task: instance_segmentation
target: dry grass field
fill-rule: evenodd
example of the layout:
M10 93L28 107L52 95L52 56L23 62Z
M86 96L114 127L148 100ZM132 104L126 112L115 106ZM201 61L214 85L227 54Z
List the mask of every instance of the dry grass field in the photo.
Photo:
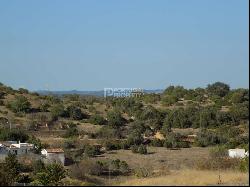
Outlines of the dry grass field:
M244 173L233 171L225 171L221 172L217 171L209 171L189 170L180 170L176 171L170 172L170 174L165 176L150 178L136 179L132 179L122 183L116 185L127 186L151 186L172 185L187 185L191 186L193 185L197 186L202 185L248 185L249 183L249 175L248 173Z
M176 170L177 169L181 169L192 168L197 161L203 158L207 158L209 155L209 149L211 148L203 148L197 147L189 148L185 148L178 150L173 150L167 149L163 147L148 147L148 154L147 155L135 154L130 150L122 150L114 151L106 153L99 158L97 159L118 159L123 160L127 162L131 168L136 168L140 167L151 168L151 169L156 171L168 169L172 169Z

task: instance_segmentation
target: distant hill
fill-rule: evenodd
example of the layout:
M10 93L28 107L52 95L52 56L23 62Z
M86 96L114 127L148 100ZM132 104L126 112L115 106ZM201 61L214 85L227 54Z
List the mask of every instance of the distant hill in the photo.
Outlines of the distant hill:
M66 91L50 91L44 90L40 90L36 92L42 95L51 95L49 94L56 95L65 95L72 94L85 95L94 96L103 97L104 95L104 90L94 91L80 91L76 90ZM153 90L144 90L144 93L161 93L164 91L161 89L157 89Z

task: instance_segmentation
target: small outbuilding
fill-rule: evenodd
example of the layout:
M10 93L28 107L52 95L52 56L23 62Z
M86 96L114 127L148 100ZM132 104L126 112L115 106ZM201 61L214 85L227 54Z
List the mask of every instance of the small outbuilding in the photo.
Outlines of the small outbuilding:
M229 149L228 152L228 156L232 158L246 158L244 157L248 156L248 152L245 152L245 149Z
M64 151L60 148L55 148L51 149L43 149L41 152L42 156L45 157L46 160L50 162L54 162L61 163L63 166L65 163L65 158Z

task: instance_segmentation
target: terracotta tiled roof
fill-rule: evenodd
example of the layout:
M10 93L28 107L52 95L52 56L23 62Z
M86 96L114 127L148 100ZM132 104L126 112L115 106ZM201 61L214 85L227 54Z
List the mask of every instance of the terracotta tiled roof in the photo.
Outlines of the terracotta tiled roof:
M47 149L45 150L49 153L64 153L64 151L60 148L53 148L51 149Z

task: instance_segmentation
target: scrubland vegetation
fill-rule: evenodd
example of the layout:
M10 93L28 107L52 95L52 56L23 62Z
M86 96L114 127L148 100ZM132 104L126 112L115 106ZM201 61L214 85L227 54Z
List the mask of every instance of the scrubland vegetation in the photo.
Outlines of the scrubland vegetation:
M66 166L55 164L45 164L40 160L34 160L30 158L25 158L31 162L24 163L21 159L11 155L1 162L0 169L0 185L12 185L16 183L23 183L35 185L112 185L116 184L127 185L183 185L248 184L247 176L248 172L248 158L242 159L229 159L226 151L231 148L243 148L248 150L249 144L249 89L230 89L228 84L217 82L204 88L186 89L181 86L170 86L160 94L146 94L141 97L127 98L101 97L74 95L41 95L22 88L15 90L0 83L0 141L14 141L29 142L35 144L34 154L38 155L43 148L63 148L66 156Z

